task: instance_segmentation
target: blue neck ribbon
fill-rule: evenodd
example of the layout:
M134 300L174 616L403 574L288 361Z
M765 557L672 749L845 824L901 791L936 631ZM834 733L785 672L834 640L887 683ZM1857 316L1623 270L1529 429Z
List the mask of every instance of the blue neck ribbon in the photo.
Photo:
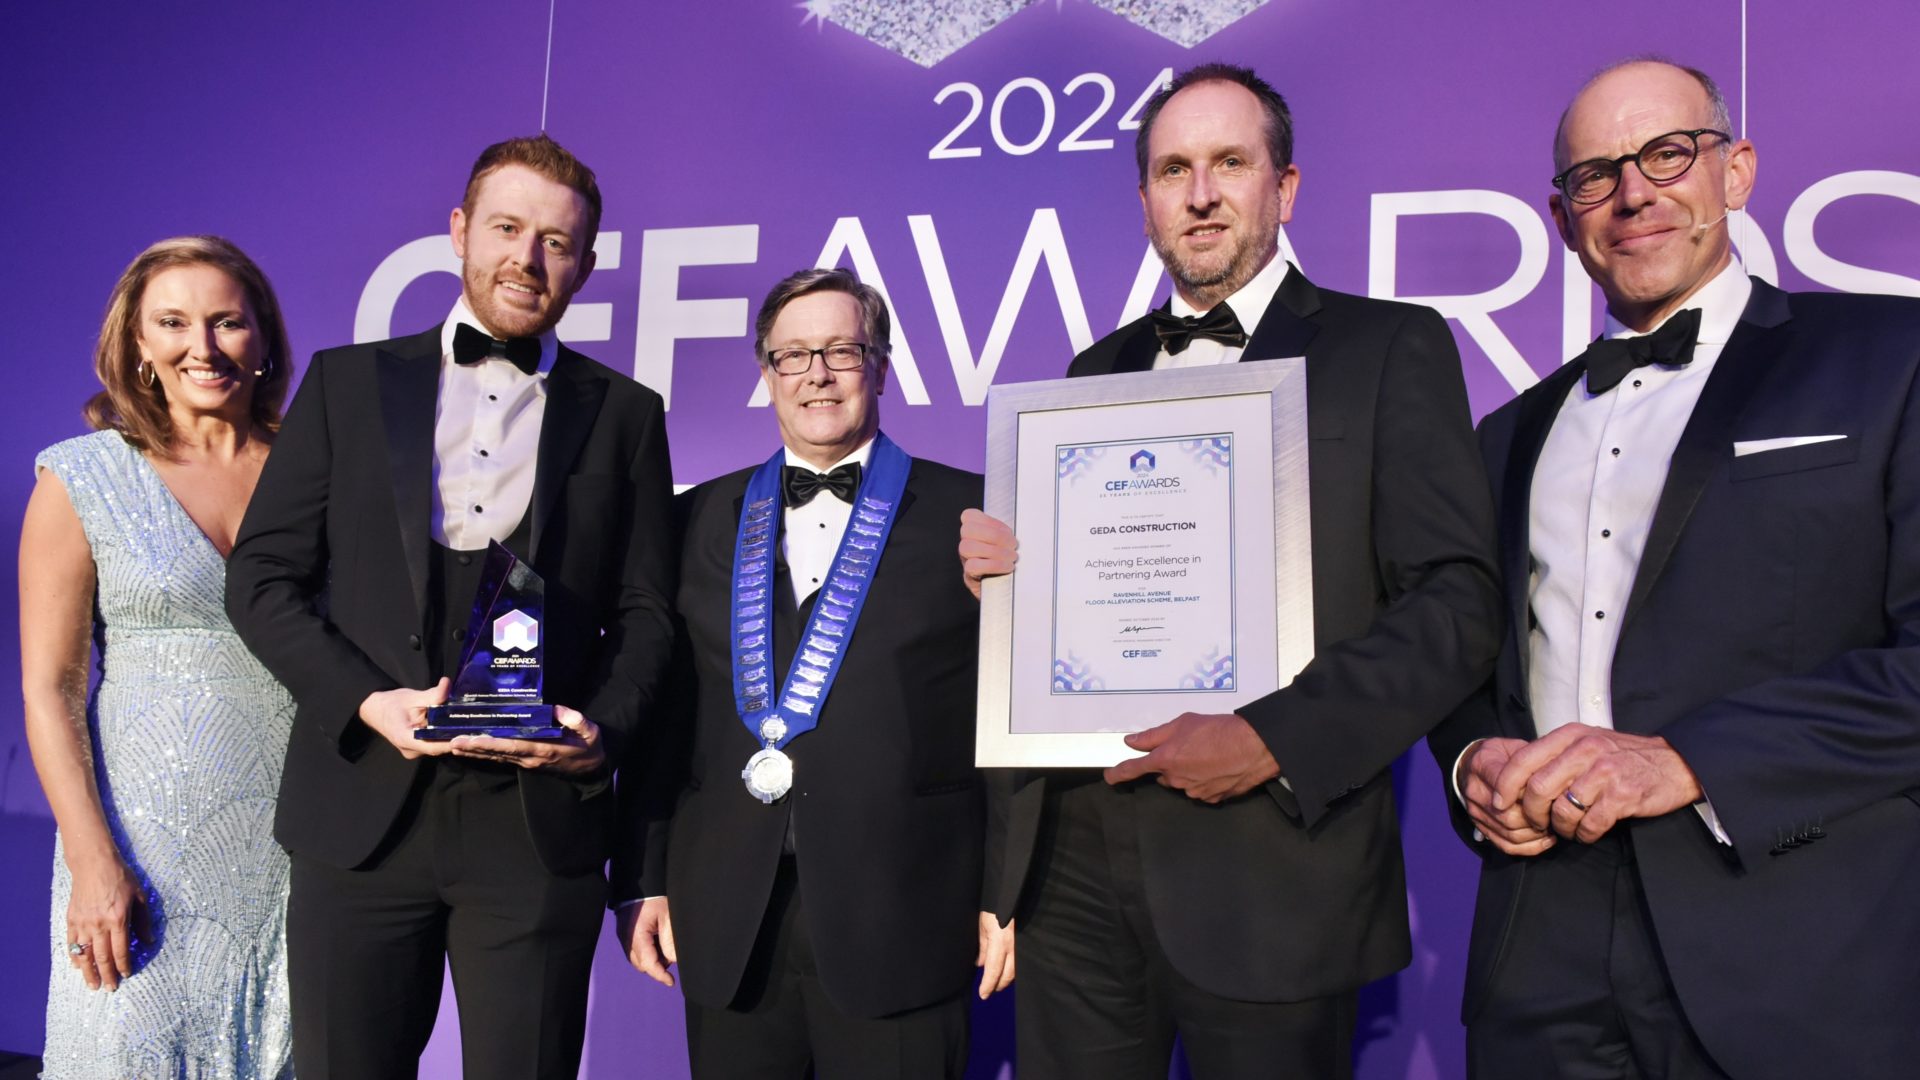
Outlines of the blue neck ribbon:
M841 666L851 636L867 598L872 577L895 520L912 459L883 434L877 434L848 523L776 699L771 679L773 550L778 531L775 517L780 511L780 478L786 452L778 451L754 472L746 489L734 554L733 617L733 683L737 712L755 739L777 750L814 727ZM779 719L773 738L764 734L768 719Z

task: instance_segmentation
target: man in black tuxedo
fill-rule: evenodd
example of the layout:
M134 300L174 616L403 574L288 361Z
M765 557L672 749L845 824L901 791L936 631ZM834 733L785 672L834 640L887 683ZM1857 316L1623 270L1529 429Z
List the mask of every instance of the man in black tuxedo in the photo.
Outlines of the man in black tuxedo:
M780 281L760 307L755 346L785 448L762 466L714 479L683 495L683 556L676 607L683 621L692 763L669 825L644 796L623 792L629 832L613 864L621 933L635 967L671 986L665 964L677 961L684 986L691 1069L701 1079L832 1077L958 1080L965 1070L971 967L983 965L982 997L1012 978L1011 934L981 910L984 795L973 757L978 606L951 571L951 533L962 510L980 501L980 477L906 455L879 432L879 399L888 369L889 319L884 297L846 270L807 269Z
M1747 203L1757 167L1753 145L1732 137L1724 98L1705 74L1660 61L1627 61L1589 80L1561 118L1551 209L1564 239L1608 298L1605 338L1483 422L1482 443L1497 499L1511 632L1490 685L1432 735L1433 752L1454 783L1456 822L1483 859L1463 1009L1477 1078L1911 1076L1920 1048L1920 634L1920 303L1899 298L1785 293L1746 275L1732 258L1727 215Z
M1285 101L1248 69L1210 64L1179 75L1144 111L1137 150L1147 231L1176 285L1169 305L1110 334L1074 359L1070 376L1306 356L1315 657L1288 686L1223 715L1186 714L1127 739L1146 754L1094 775L1057 772L1006 776L1005 833L988 858L1001 866L994 911L1020 920L1020 989L1016 996L1020 1077L1164 1077L1176 1031L1196 1077L1348 1077L1358 987L1406 965L1411 952L1391 764L1487 676L1500 636L1490 503L1475 460L1460 361L1447 327L1432 310L1320 290L1277 254L1277 230L1289 218L1300 181ZM1003 524L970 511L959 548L969 579L1012 569L1012 536Z
M670 472L659 396L558 343L552 329L591 270L601 200L592 172L545 135L490 146L477 161L449 231L462 264L463 293L445 324L415 336L324 351L313 357L246 515L228 569L228 609L236 629L298 702L278 808L275 836L293 855L288 931L296 1066L303 1079L412 1077L436 1016L444 962L452 960L467 1077L574 1077L580 1057L591 955L601 926L612 767L636 744L671 645ZM504 543L545 578L545 690L568 734L554 742L467 736L445 743L414 739L427 707L446 701L490 540Z

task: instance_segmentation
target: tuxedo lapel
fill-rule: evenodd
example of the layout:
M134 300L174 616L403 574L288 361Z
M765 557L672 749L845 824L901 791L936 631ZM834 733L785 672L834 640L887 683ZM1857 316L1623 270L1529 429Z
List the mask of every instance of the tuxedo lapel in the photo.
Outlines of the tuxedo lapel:
M1717 359L1673 454L1623 618L1623 634L1661 575L1709 479L1730 459L1732 428L1785 351L1790 334L1773 331L1791 318L1787 294L1755 279L1751 297L1738 325Z
M428 564L435 406L438 388L440 327L433 330L396 342L391 350L381 349L376 360L381 413L387 443L390 478L402 546L411 583L416 618L427 610Z
M537 559L545 526L577 458L597 418L607 391L606 378L585 358L562 345L547 382L547 397L539 439L533 491L530 508L531 520L528 561Z
M1562 366L1520 399L1512 438L1506 457L1500 497L1499 543L1503 587L1507 595L1509 617L1517 649L1521 677L1518 685L1524 695L1530 662L1528 594L1531 576L1530 518L1532 481L1540 453L1573 384L1584 375L1584 365L1577 361Z
M1118 349L1112 369L1109 373L1137 372L1151 370L1160 349L1159 339L1150 322L1142 320L1137 331L1125 340ZM1167 306L1164 302L1160 310L1166 310Z
M1321 300L1317 290L1296 267L1289 265L1287 272L1240 357L1242 361L1269 360L1304 356L1310 343L1319 331L1318 325L1309 320L1321 310Z

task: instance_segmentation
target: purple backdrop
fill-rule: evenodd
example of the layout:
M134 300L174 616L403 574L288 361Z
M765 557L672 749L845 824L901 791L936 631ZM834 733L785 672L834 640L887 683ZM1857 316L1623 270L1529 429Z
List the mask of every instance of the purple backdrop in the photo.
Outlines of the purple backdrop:
M444 227L472 158L488 141L546 127L598 170L607 201L599 270L579 297L562 336L668 395L677 480L689 484L762 458L775 443L771 416L751 403L756 379L746 340L752 305L780 275L820 260L849 262L885 287L899 315L895 378L884 401L888 431L913 453L978 468L987 384L1059 376L1072 352L1165 295L1165 280L1146 273L1128 120L1160 71L1214 58L1253 64L1295 107L1304 188L1286 241L1309 276L1333 289L1426 299L1454 320L1476 415L1492 409L1591 335L1600 302L1553 236L1545 210L1552 124L1585 73L1623 55L1662 50L1720 77L1762 162L1752 212L1734 233L1753 270L1788 287L1920 293L1920 149L1905 118L1920 110L1920 84L1908 72L1920 15L1899 0L1863 0L1824 8L1634 0L1599 5L1221 0L1155 5L1113 0L711 0L707 4L557 0L547 81L548 4L497 0L286 5L123 2L27 6L13 12L15 55L0 76L20 198L8 289L26 304L0 472L0 531L15 537L35 450L80 430L78 407L93 385L87 360L108 288L136 251L162 236L207 230L232 236L269 270L285 304L296 351L423 328L441 319L455 294ZM1413 967L1367 992L1360 1072L1370 1080L1458 1076L1462 1039L1455 1019L1474 867L1445 826L1431 760L1418 749L1400 767L1416 938ZM0 855L9 869L0 912L0 1049L42 1045L50 826L15 711L0 726ZM608 936L596 973L585 1075L682 1074L678 997L628 971ZM980 1013L976 1074L1003 1072L1011 1016L1002 998ZM429 1053L429 1076L458 1075L450 1015ZM1113 12L1177 8L1162 20Z

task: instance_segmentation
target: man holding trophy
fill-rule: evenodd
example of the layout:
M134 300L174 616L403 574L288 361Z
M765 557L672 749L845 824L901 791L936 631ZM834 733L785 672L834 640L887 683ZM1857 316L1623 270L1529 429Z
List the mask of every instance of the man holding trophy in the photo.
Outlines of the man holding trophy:
M560 344L553 329L592 270L601 199L592 171L545 135L499 142L480 155L449 225L464 288L445 323L418 335L324 351L313 358L246 516L228 568L228 608L237 631L298 703L274 832L293 860L288 930L296 1066L302 1078L412 1077L436 1016L444 963L452 959L467 1077L574 1077L580 1059L591 957L601 924L613 768L636 746L671 647L670 471L660 396Z

